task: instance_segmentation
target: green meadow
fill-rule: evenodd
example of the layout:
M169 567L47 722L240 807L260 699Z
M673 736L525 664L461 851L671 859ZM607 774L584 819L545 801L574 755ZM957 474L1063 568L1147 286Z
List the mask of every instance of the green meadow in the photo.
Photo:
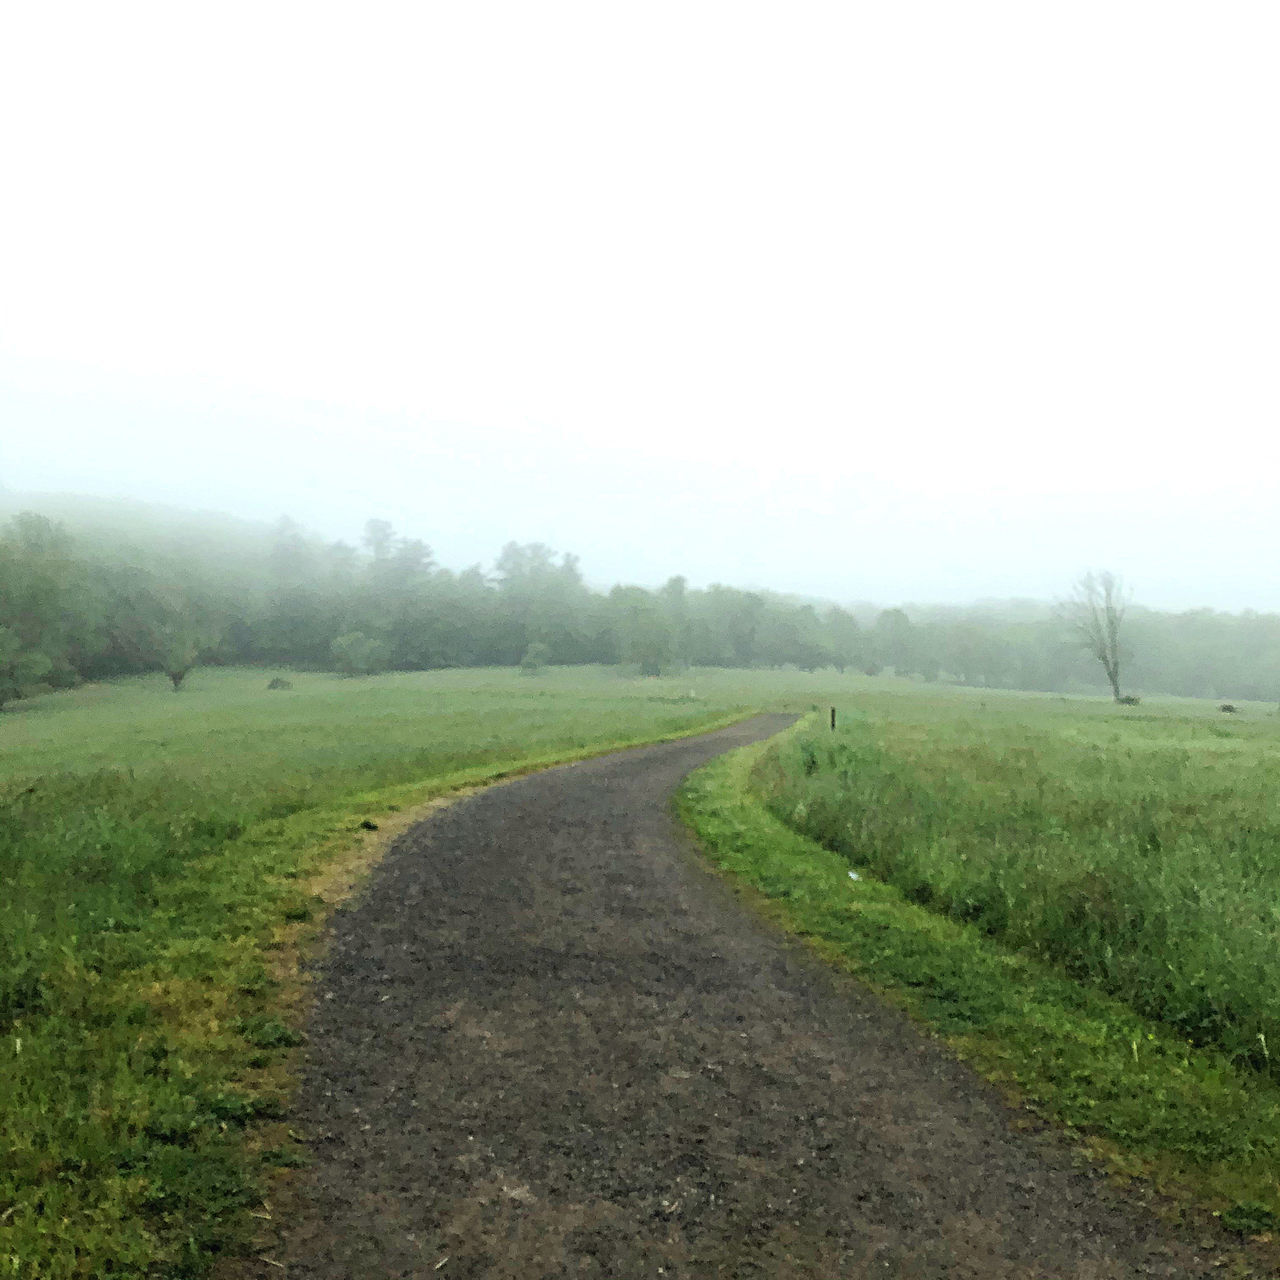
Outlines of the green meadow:
M1261 704L1228 718L1203 702L1117 708L1100 700L987 693L854 674L703 670L643 680L612 668L436 671L351 679L317 673L201 668L176 696L161 675L94 684L17 703L0 716L0 1274L26 1278L199 1276L246 1244L273 1174L306 1158L287 1117L307 992L297 961L312 948L326 914L377 856L376 842L434 798L514 772L630 744L697 732L760 710L824 711L762 754L690 815L713 851L734 806L751 801L774 825L761 837L769 870L758 888L780 901L819 897L843 912L848 877L813 881L802 846L855 867L910 909L889 932L840 919L846 951L860 938L859 973L884 989L945 987L956 966L1018 993L1021 969L983 968L973 948L997 943L1068 990L1103 993L1185 1049L1188 1040L1222 1055L1214 1134L1245 1124L1237 1100L1264 1083L1277 1042L1275 824L1267 809L1280 766L1280 722ZM1035 1092L1035 1082L1011 1064L1019 1051L1018 1001L971 1056L980 1068ZM911 961L942 921L964 941L920 969ZM1070 1057L1076 1098L1101 1057L1077 1036ZM1181 1131L1171 1122L1136 1145L1144 1160L1179 1146ZM1186 1111L1191 1076L1160 1094ZM1103 1129L1123 1149L1130 1124ZM829 704L840 708L837 734L824 727ZM267 691L276 674L293 688Z
M1118 997L1200 1045L1214 1045L1257 1071L1280 1075L1280 718L1267 706L1240 714L1182 713L1174 703L1148 710L1091 703L1005 698L978 700L866 698L842 719L840 729L796 735L761 767L758 780L773 814L898 889L910 900L946 915Z
M283 1123L300 996L288 960L314 933L330 903L321 891L327 874L359 855L365 820L379 823L440 794L524 768L723 724L761 703L797 705L808 678L708 672L668 679L637 679L612 669L478 670L393 674L367 679L282 671L204 668L176 695L161 675L94 684L13 704L0 719L0 1276L198 1275L242 1236L270 1165L297 1162L300 1150ZM276 675L292 682L289 691L266 690Z

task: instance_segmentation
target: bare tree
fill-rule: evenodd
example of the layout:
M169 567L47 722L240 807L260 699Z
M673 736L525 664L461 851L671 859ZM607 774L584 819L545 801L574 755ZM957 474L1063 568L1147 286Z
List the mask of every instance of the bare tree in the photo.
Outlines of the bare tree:
M1120 664L1121 660L1120 631L1129 601L1121 579L1109 571L1095 573L1091 571L1082 576L1075 585L1074 593L1064 607L1064 614L1085 648L1102 664L1116 701L1122 701L1120 686Z

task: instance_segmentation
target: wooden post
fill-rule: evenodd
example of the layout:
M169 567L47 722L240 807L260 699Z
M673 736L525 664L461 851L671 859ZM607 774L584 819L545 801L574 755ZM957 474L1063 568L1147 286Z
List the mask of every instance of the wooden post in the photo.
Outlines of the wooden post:
M832 731L834 731L836 727L836 709L833 705L830 709L830 726Z

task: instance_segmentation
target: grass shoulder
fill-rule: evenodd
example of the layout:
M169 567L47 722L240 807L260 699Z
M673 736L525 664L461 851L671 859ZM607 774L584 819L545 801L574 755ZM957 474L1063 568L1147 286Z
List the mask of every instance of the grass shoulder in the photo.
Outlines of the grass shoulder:
M574 743L571 725L558 745L362 792L340 791L332 803L250 823L224 839L212 838L167 874L147 880L148 911L111 922L91 950L70 933L33 984L32 1011L20 1012L1 1029L0 1050L8 1060L0 1076L0 1205L0 1272L23 1279L70 1280L88 1275L200 1277L220 1263L229 1276L272 1219L270 1192L305 1162L305 1139L289 1125L288 1104L298 1073L311 994L307 971L330 911L357 890L393 838L440 804L502 779L624 748L715 730L750 713L721 707L669 729L618 721L616 738ZM125 871L103 865L107 888ZM28 788L37 801L45 782Z
M751 771L770 744L757 744L722 757L688 778L679 795L678 808L712 860L763 916L805 941L828 962L853 975L939 1037L1018 1107L1067 1131L1114 1173L1156 1189L1161 1210L1193 1217L1212 1212L1223 1225L1250 1238L1268 1271L1280 1261L1272 1235L1280 1221L1280 1088L1210 1049L1195 1049L1163 1025L1140 1017L1131 1008L994 943L979 931L911 903L896 889L865 875L851 880L848 860L780 823L751 791Z

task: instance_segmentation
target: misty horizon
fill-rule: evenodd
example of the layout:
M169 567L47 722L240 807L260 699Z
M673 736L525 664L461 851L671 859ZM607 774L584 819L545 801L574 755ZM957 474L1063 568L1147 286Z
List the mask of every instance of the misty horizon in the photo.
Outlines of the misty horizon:
M995 3L961 12L937 5L922 24L900 11L818 9L777 24L739 11L654 9L635 19L569 6L488 22L468 11L390 14L386 25L309 14L304 43L284 10L261 19L251 50L236 27L157 10L144 38L116 16L84 14L72 28L34 8L13 19L0 106L29 125L4 143L15 198L0 213L0 480L11 489L126 497L270 522L285 512L325 538L353 540L374 513L430 542L443 564L488 563L506 541L540 542L581 556L593 582L719 581L821 599L958 604L984 599L1057 599L1089 567L1114 569L1152 609L1280 610L1271 552L1280 540L1274 298L1280 288L1280 179L1265 164L1278 90L1268 62L1279 20L1261 5L1218 25L1156 6L1079 6L1061 15Z
M177 533L188 543L194 530L207 521L206 546L216 554L218 532L233 527L265 545L285 522L318 547L345 546L367 557L365 523L386 518L378 512L366 518L359 527L334 536L297 520L291 512L282 512L270 520L213 508L190 507L122 495L57 492L22 492L6 487L0 480L0 524L23 512L34 512L76 531L110 530L113 536L131 532L146 542L153 536ZM890 599L815 594L765 583L694 577L677 567L651 580L600 576L575 548L555 546L537 538L506 540L489 554L467 561L450 562L421 530L388 522L397 538L422 540L427 545L438 567L456 574L478 569L488 580L495 580L502 550L509 545L546 547L556 557L576 560L587 589L604 594L616 586L637 586L652 592L678 576L696 591L721 586L821 608L846 608L864 622L885 610L902 609L914 616L957 613L979 616L986 610L1003 617L1024 613L1030 617L1046 617L1072 595L1082 575L1078 575L1054 595L979 596L952 600L899 597ZM1133 597L1132 584L1120 579L1137 610L1175 614L1209 611L1227 614L1269 613L1274 611L1216 609L1206 604L1178 610Z
M1238 506L1215 514L1212 543L1200 519L1167 509L1163 496L1140 492L1114 500L1046 492L985 499L972 511L898 493L873 494L869 476L855 481L867 504L851 511L841 501L839 479L815 473L805 508L791 508L755 464L626 456L618 447L558 448L555 441L497 427L453 435L445 452L430 430L405 415L362 415L333 406L256 402L206 402L198 412L139 394L136 401L81 391L72 383L9 395L24 428L0 447L0 494L43 493L141 502L226 515L266 526L287 515L324 540L358 544L365 519L380 517L431 545L441 563L453 568L490 564L506 541L537 542L580 556L590 582L659 584L671 576L843 603L967 605L989 600L1057 600L1089 568L1112 567L1123 576L1143 606L1164 610L1280 611L1280 579L1259 576L1250 562L1233 562L1223 540L1234 520L1237 541L1254 556L1265 540L1261 511ZM1047 542L1046 522L1056 507L1063 521L1085 518L1090 533L1077 541ZM172 468L153 455L154 441L171 433L184 442ZM211 442L237 431L257 442L239 446L228 466ZM37 456L50 436L79 441L73 455ZM849 547L849 567L833 566L832 541ZM741 517L744 502L765 513L759 521ZM338 443L347 435L362 442L353 456ZM32 441L29 456L12 441Z

